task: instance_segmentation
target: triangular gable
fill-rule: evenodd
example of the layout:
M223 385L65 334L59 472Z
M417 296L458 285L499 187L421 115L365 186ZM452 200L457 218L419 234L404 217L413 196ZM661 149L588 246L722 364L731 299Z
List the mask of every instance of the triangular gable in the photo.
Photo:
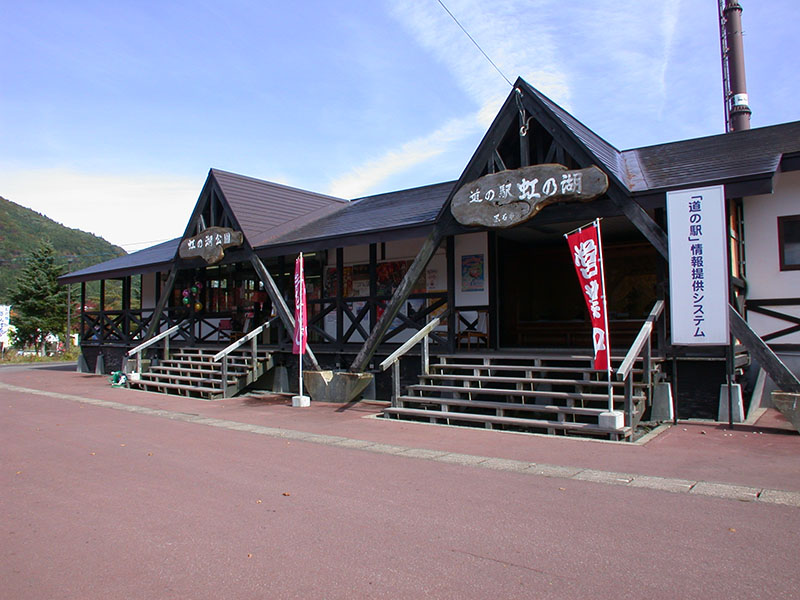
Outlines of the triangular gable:
M345 200L215 169L211 169L185 230L183 239L199 235L210 226L228 228L242 232L246 245L257 246L268 232L285 224L334 206L346 204Z
M453 198L462 187L487 174L528 165L558 163L570 169L583 169L596 165L607 175L609 184L605 195L640 231L663 256L667 254L666 234L633 198L625 182L635 174L629 175L626 169L629 165L619 151L519 77L512 90L467 166L436 220L441 225L448 224L457 225L450 210ZM525 136L519 135L522 127L528 129Z
M452 196L463 186L487 174L529 165L557 163L572 169L579 169L597 165L608 175L610 184L618 192L628 195L629 191L623 182L627 179L625 164L619 151L572 116L522 79L518 78L512 90L467 165L439 215L439 219L448 218ZM519 135L522 127L528 129L525 136Z

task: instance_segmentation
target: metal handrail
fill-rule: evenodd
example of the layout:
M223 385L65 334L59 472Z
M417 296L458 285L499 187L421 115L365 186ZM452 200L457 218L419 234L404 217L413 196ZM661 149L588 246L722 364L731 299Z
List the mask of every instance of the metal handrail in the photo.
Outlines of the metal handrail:
M187 319L162 332L150 339L140 344L127 352L126 353L127 358L136 355L137 363L137 372L141 372L141 352L152 345L163 339L165 340L164 353L164 359L168 358L169 346L169 336L188 324L189 320Z
M397 361L422 339L427 337L431 331L437 327L440 322L440 318L436 317L403 344L388 357L380 363L381 370L384 371L395 362Z
M624 381L624 396L626 419L626 425L634 428L633 382L632 371L636 360L643 355L644 362L643 369L643 377L649 396L652 385L651 376L652 371L651 350L651 342L654 325L663 312L665 303L663 300L658 300L654 305L626 355L616 374L619 381Z
M257 338L263 331L270 327L271 322L276 319L271 319L248 333L241 338L235 341L215 355L212 359L213 363L222 361L222 372L221 381L223 389L227 389L228 361L229 354L249 341L251 342L251 368L255 371L258 366L258 357Z
M646 343L651 337L655 321L659 318L663 310L665 302L662 300L658 300L643 324L638 334L627 353L621 365L617 371L617 379L621 381L627 378L633 367L635 361L640 355Z
M261 333L270 326L271 321L267 321L241 338L235 341L215 355L212 360L217 363L221 358L225 357L232 352Z
M429 371L429 334L441 323L441 317L436 317L427 324L383 361L379 365L382 372L391 366L393 386L392 390L392 407L396 406L400 393L400 367L399 359L418 343L422 341L422 372L427 375Z

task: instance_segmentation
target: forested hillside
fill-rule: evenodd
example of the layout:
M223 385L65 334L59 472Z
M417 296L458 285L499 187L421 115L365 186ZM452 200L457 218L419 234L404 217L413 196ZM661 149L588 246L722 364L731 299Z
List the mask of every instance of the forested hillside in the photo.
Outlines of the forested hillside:
M108 242L102 238L86 232L66 227L41 214L0 197L0 304L8 303L9 291L14 284L18 273L24 266L26 260L43 239L49 240L55 249L60 261L63 265L63 272L67 272L69 256L74 258L69 265L69 270L76 270L126 254L123 249Z

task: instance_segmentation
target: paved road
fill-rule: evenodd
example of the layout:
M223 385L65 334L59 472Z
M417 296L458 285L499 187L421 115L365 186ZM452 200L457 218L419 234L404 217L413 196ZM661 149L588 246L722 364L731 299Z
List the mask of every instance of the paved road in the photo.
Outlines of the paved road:
M109 388L105 380L64 370L3 368L0 373L0 599L51 598L591 598L794 598L800 585L796 561L800 527L800 507L794 504L800 485L800 435L750 428L729 432L709 425L682 425L641 447L386 422L368 418L375 407L318 405L307 411L267 398L235 399L212 403ZM582 480L577 473L633 473L640 478L759 488L787 494L787 502L731 500L723 497ZM524 462L572 468L550 477L538 475Z

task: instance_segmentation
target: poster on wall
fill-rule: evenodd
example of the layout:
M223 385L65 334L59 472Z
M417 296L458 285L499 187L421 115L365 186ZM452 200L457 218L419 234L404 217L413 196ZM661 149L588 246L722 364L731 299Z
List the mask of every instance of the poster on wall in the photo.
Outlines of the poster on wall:
M725 219L724 186L713 186L667 193L667 209L669 252L671 320L672 343L678 345L727 345L729 341L728 298L729 293Z
M485 288L485 279L484 258L483 254L462 255L461 266L461 292L482 292Z

